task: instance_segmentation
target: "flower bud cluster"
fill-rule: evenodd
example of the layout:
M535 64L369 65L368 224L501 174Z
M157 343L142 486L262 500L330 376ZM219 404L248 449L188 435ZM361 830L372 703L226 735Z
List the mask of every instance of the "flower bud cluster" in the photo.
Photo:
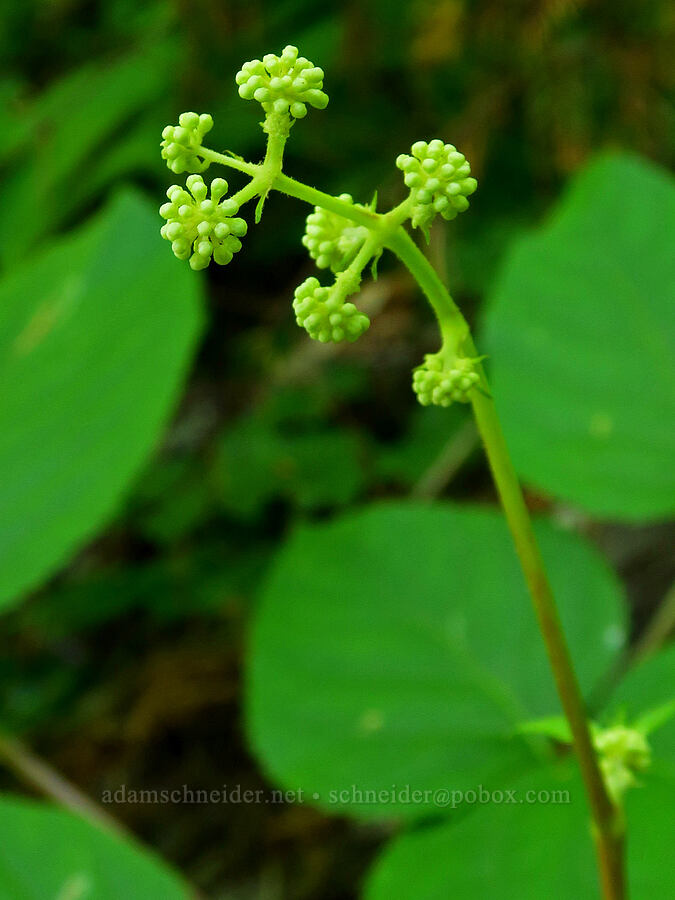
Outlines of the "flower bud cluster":
M480 377L476 369L476 360L463 357L455 357L449 365L445 360L442 353L426 354L424 363L413 371L413 388L422 406L434 405L448 407L454 402L468 403L470 391L479 383Z
M459 212L466 210L469 205L468 198L477 188L477 180L470 176L470 166L464 155L451 144L444 144L439 138L429 142L417 141L411 148L412 156L405 154L398 155L396 166L404 172L404 182L410 189L413 202L412 217L412 226L426 228L438 212L446 221L455 218Z
M180 259L189 259L191 268L197 270L206 268L212 257L220 266L229 263L241 246L240 237L246 234L247 224L244 219L233 217L238 211L236 200L224 198L228 188L227 182L221 178L213 179L210 188L210 199L207 199L208 189L201 176L193 173L187 180L188 191L178 185L171 186L166 193L170 201L160 208L160 215L168 221L161 228L161 236L171 242L174 254Z
M198 151L201 145L205 134L213 128L213 120L210 114L197 114L193 112L184 112L179 117L179 125L175 126L169 125L162 130L161 156L165 159L170 170L177 174L184 172L203 172L208 168L209 162L199 158Z
M309 277L296 289L293 305L297 323L306 330L310 337L323 343L329 342L354 341L368 329L370 322L367 316L358 310L354 304L346 301L347 292L338 279L332 287L323 287L315 277Z
M320 207L315 207L313 212L307 216L305 233L302 242L319 269L330 268L335 274L345 270L357 255L369 233L367 227L357 225L352 221ZM341 201L353 204L353 197L345 192L338 197Z
M296 119L306 117L308 105L320 109L325 108L328 102L328 96L322 91L324 71L305 58L298 56L298 48L290 45L285 47L280 56L273 54L266 54L262 60L256 59L245 63L236 76L236 82L239 86L239 95L246 100L253 99L260 102L265 112L281 114L289 113Z
M636 784L635 773L646 770L651 765L651 751L646 738L643 733L635 729L622 726L615 726L610 728L597 731L594 735L594 744L600 758L600 766L609 792L616 801L620 802L626 790Z

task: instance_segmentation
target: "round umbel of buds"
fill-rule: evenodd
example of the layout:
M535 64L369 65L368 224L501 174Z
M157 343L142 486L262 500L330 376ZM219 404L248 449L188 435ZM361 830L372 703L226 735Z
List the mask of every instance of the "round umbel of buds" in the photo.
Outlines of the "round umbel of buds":
M176 174L184 172L200 173L208 168L209 162L199 157L198 152L205 134L213 128L213 120L210 114L197 114L193 112L185 112L180 115L178 126L167 125L162 132L161 155L167 162L168 168Z
M369 230L365 226L357 225L352 221L320 207L315 207L313 212L307 216L305 233L302 242L319 269L330 268L335 274L344 271L355 258L369 234ZM341 201L353 204L353 200L350 194L345 193L338 196Z
M239 207L235 200L224 197L229 186L223 178L215 178L210 185L210 198L207 197L208 189L201 176L196 174L188 177L187 182L188 191L178 185L171 186L166 193L170 201L160 208L160 215L167 220L161 229L161 236L171 242L174 254L180 259L189 259L190 265L194 270L206 269L212 257L219 265L228 264L242 245L239 238L246 234L247 224L244 219L235 217Z
M442 353L426 354L424 363L413 370L413 388L422 406L433 405L448 407L454 402L466 403L470 401L470 392L481 380L476 368L477 360L456 356L450 363L444 359Z
M266 54L262 60L256 59L245 63L235 77L240 96L248 100L252 99L260 102L266 113L289 114L295 119L306 117L308 105L318 109L326 108L329 97L322 91L324 71L305 58L298 56L298 48L290 45L285 47L280 56L273 54Z
M306 330L310 337L323 343L329 342L354 341L368 329L370 322L367 316L358 310L354 303L348 302L338 280L332 287L323 287L315 277L309 277L296 289L293 305L297 323Z
M395 163L404 174L404 182L410 189L412 202L412 226L426 228L437 214L450 221L469 206L468 198L477 188L477 180L470 176L470 166L464 155L451 144L444 144L439 138L429 142L417 141L411 148L412 155L400 154Z

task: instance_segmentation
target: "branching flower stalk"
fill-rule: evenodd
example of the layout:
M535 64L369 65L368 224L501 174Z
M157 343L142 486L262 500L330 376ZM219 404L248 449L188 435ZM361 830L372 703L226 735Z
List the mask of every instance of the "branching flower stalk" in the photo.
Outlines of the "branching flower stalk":
M435 312L441 336L440 350L429 354L413 373L413 388L421 404L447 406L454 402L471 403L493 476L530 593L561 702L569 726L589 802L604 900L622 900L626 895L623 860L624 820L619 797L609 789L601 744L594 743L585 708L548 578L536 543L528 510L510 457L486 377L467 322L432 266L403 225L408 221L428 238L428 229L437 214L449 221L467 209L477 183L463 154L442 140L418 141L395 161L410 195L388 213L377 212L374 205L356 204L350 195L333 196L291 178L282 172L284 147L296 120L306 117L309 107L323 109L329 101L323 90L324 72L288 45L279 56L272 54L245 64L235 78L241 97L262 104L267 147L264 162L257 164L206 147L202 141L214 124L209 114L182 113L177 126L168 126L163 131L162 155L173 173L188 172L187 189L173 184L159 213L167 220L161 231L178 258L187 259L194 270L205 268L212 259L221 266L231 261L248 229L238 213L243 205L257 198L254 222L259 223L266 197L272 189L312 205L303 242L319 269L329 270L335 278L327 287L312 276L296 289L293 305L296 321L314 339L324 342L355 341L369 328L369 319L354 303L366 267L371 264L375 277L377 260L385 249L394 253L412 274ZM216 177L208 189L201 176L213 162L250 177L248 184L228 198L228 182Z

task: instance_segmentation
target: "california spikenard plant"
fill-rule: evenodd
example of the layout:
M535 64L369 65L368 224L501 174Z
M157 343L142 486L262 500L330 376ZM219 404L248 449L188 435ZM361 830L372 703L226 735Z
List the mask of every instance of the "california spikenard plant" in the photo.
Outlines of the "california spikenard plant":
M310 204L303 243L319 269L328 273L325 283L311 276L298 286L292 303L296 321L312 338L321 342L357 341L368 329L369 320L356 303L364 271L370 265L375 277L377 261L385 249L394 253L411 273L434 310L440 329L440 350L428 353L412 375L412 386L421 404L446 407L456 402L471 404L531 597L567 723L551 724L551 736L574 747L588 798L603 896L617 900L625 896L623 795L651 760L646 727L618 725L604 730L589 722L555 603L522 494L508 451L484 370L467 323L442 282L405 227L406 222L426 236L436 216L450 221L466 210L477 185L465 156L454 146L439 139L418 142L395 160L409 193L401 203L386 213L376 211L375 203L359 204L348 194L332 196L289 177L282 172L284 148L293 126L312 109L325 109L329 99L323 89L324 71L299 54L296 47L287 46L279 56L271 54L244 64L236 77L240 97L260 103L265 115L262 128L268 140L264 160L258 164L210 149L203 142L214 123L208 114L182 113L177 125L164 128L161 154L174 174L188 173L185 186L172 185L160 213L166 221L160 230L176 256L196 270L229 263L247 238L247 223L240 213L245 204L257 199L253 221L259 223L266 198L272 189ZM215 163L250 177L246 186L231 194L224 178L214 178L208 186L202 174Z

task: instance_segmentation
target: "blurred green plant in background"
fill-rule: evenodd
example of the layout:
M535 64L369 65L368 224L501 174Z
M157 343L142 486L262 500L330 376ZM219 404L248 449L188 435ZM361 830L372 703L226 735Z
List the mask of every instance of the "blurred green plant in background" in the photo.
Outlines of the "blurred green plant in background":
M672 52L675 18L666 2L353 2L325 8L300 0L245 5L212 1L187 4L26 0L5 9L0 37L0 205L0 602L6 609L0 628L0 721L94 798L121 783L142 787L268 785L242 740L239 674L249 616L258 596L281 590L278 573L297 543L282 547L292 529L314 535L313 526L353 509L387 497L492 503L492 489L465 410L419 410L409 390L409 372L434 341L434 325L407 278L387 262L362 295L373 324L366 337L350 347L313 347L297 332L291 308L293 288L311 271L299 242L307 210L271 196L255 240L222 271L198 277L170 257L157 234L155 200L169 184L157 147L162 127L186 107L213 112L212 145L256 157L260 152L259 114L238 98L232 77L243 61L292 41L324 67L330 80L330 107L313 126L295 130L284 168L311 184L369 203L375 185L385 207L404 197L394 159L421 135L438 135L463 147L480 182L467 222L434 225L429 252L438 268L450 272L458 301L482 329L510 441L532 505L591 537L610 555L627 583L629 603L613 588L610 603L631 619L636 641L673 575L662 551L672 533L661 522L673 509L671 405L665 337L672 300L667 223L674 191L663 171L626 154L605 157L580 174L553 217L537 227L567 181L599 151L629 150L667 168L673 161ZM305 806L119 805L111 811L212 896L352 898L390 824L351 825ZM374 875L372 897L395 896L396 868L426 857L417 831L402 837ZM24 809L28 832L39 814L68 842L62 814ZM466 841L484 842L492 821L476 817ZM146 896L179 896L183 888L153 885ZM14 814L7 805L0 812L3 845ZM269 666L284 660L274 639ZM264 753L277 776L287 765ZM30 869L11 848L1 854ZM578 342L580 317L591 339ZM446 846L441 820L432 837Z

